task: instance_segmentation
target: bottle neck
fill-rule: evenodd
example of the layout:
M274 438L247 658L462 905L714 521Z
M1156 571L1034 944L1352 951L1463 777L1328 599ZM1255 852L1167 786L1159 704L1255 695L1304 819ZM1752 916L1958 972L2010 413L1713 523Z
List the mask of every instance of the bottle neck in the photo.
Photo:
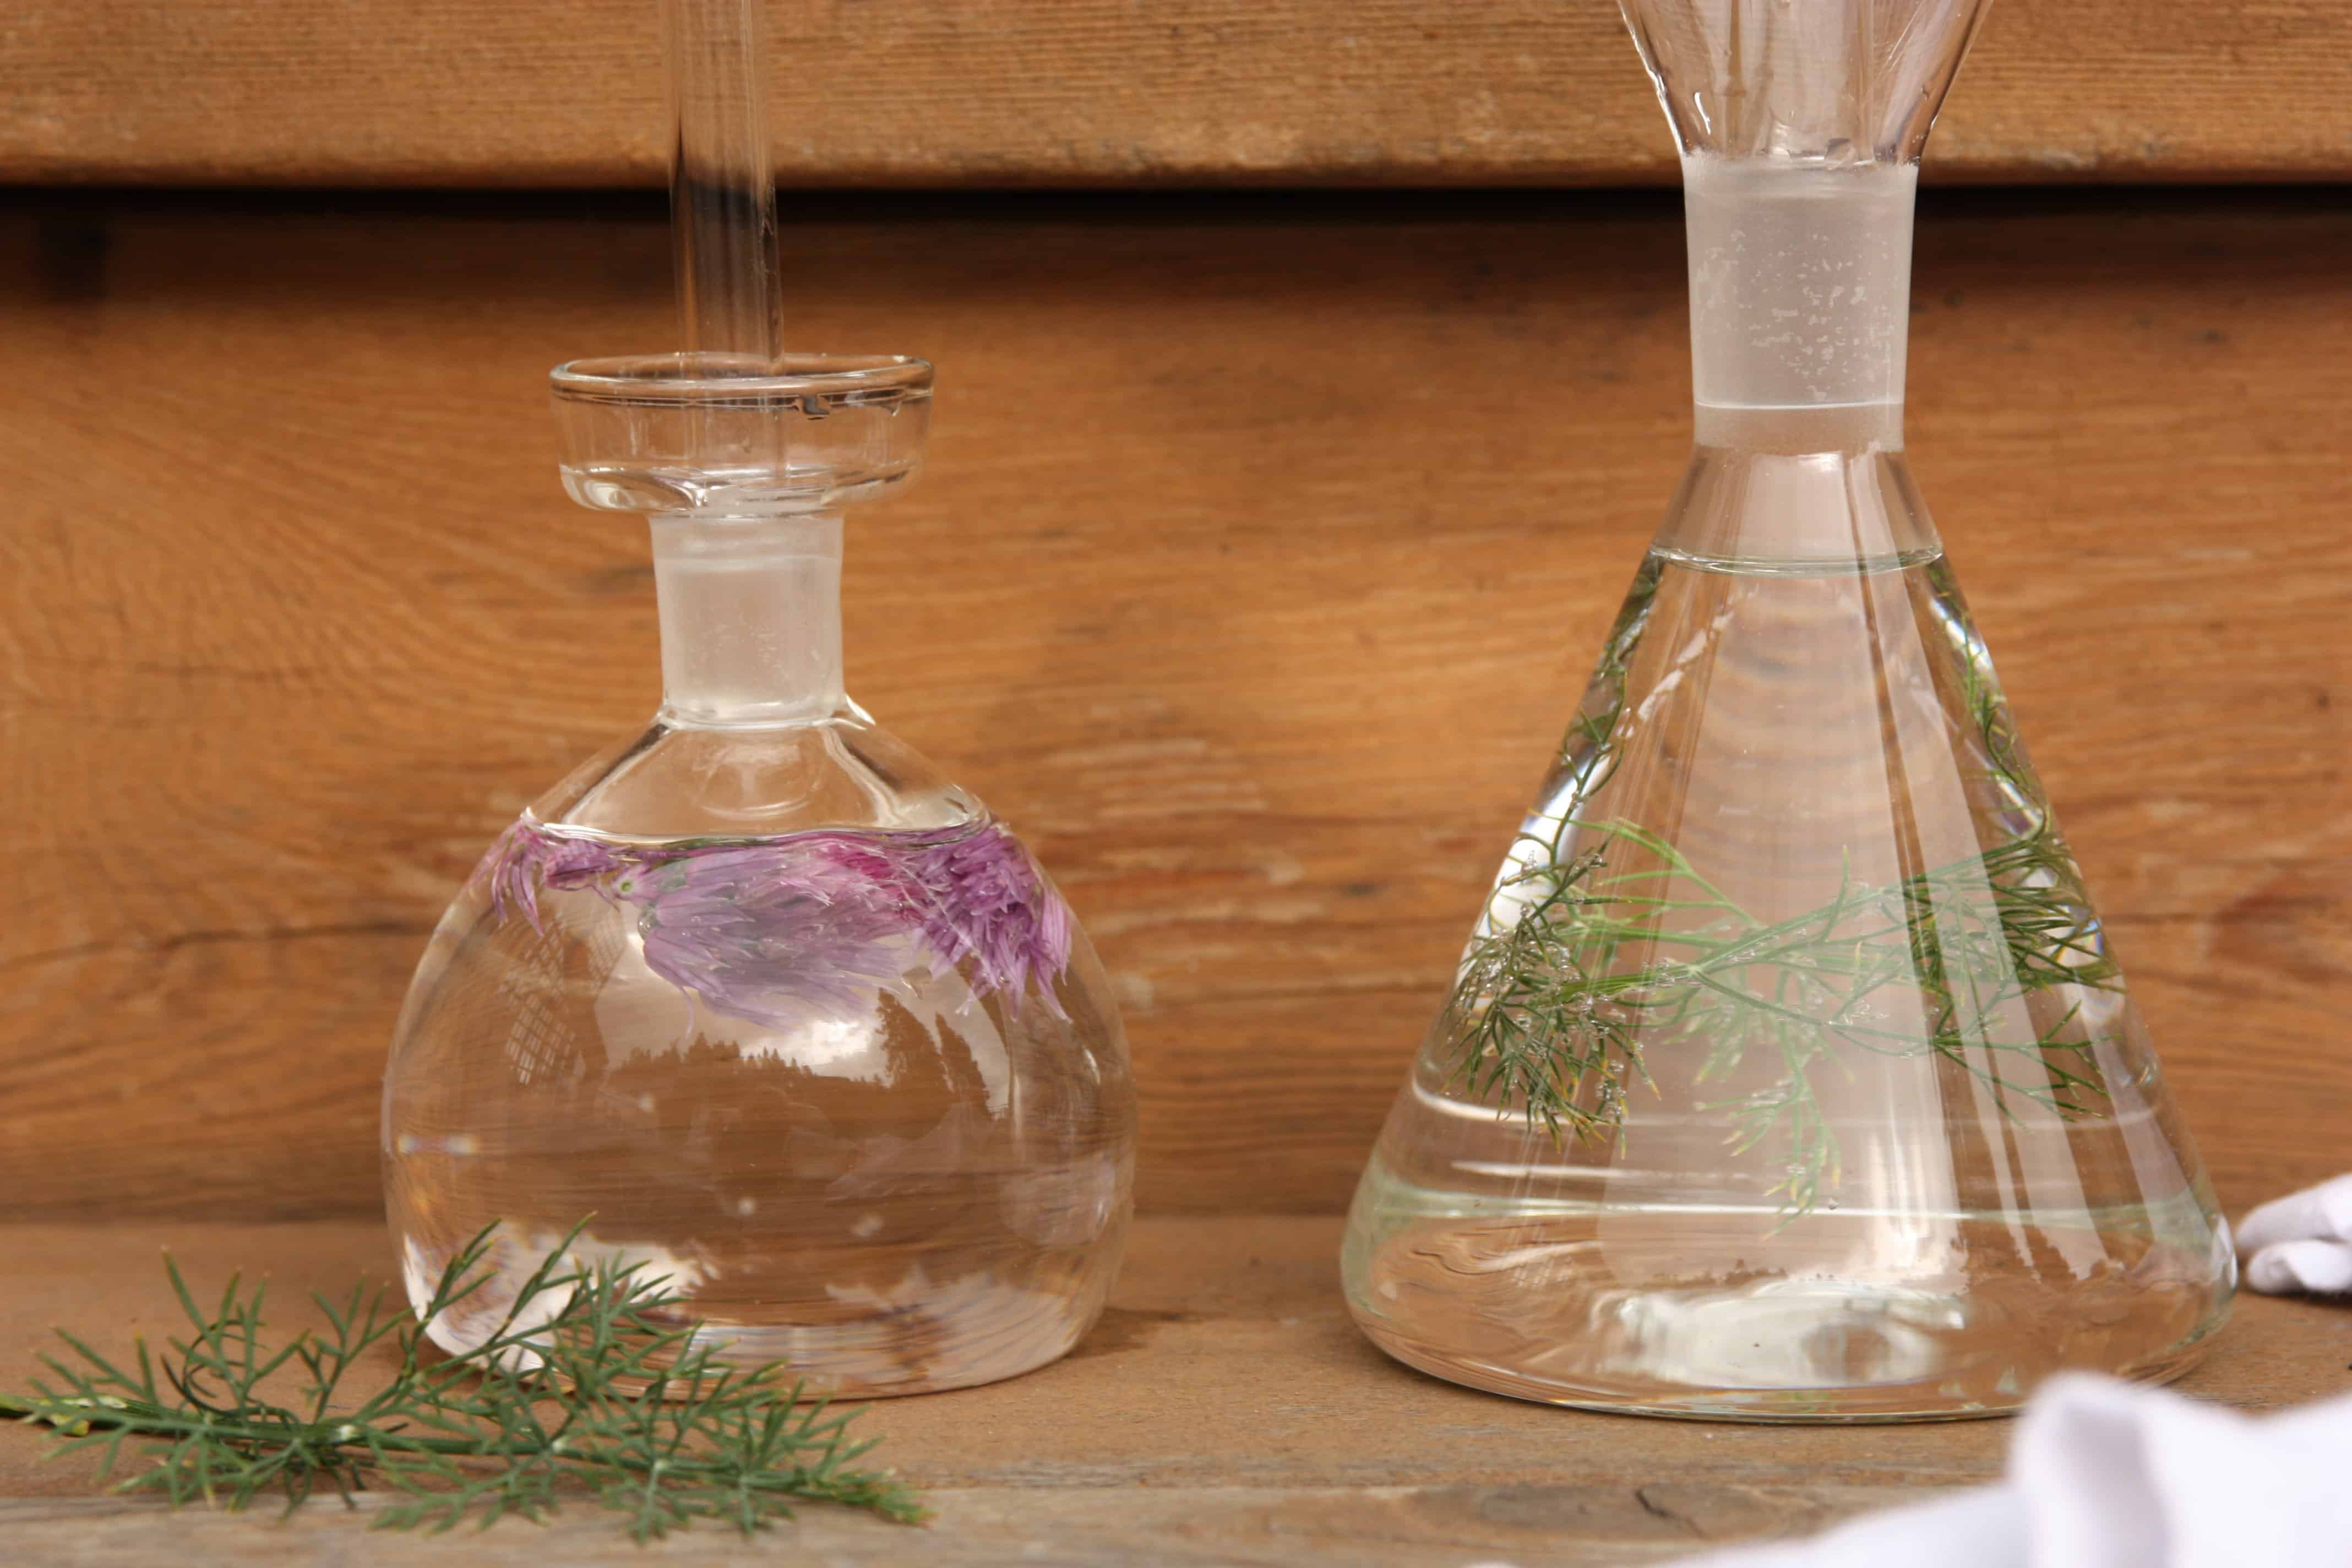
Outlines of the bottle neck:
M1916 163L1875 163L1840 168L1794 165L1768 157L1729 158L1701 153L1683 158L1691 303L1694 386L1700 444L1784 451L1900 449Z
M653 517L652 531L665 691L662 719L672 726L704 728L770 727L819 722L845 705L840 613L841 520L832 513L728 517L678 510Z

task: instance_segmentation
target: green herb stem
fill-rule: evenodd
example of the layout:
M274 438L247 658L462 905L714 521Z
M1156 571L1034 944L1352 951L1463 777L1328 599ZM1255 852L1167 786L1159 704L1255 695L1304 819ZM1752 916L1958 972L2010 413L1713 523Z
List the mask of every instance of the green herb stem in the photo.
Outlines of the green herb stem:
M154 1465L117 1483L117 1490L159 1489L174 1505L200 1500L241 1509L268 1489L281 1491L289 1511L323 1485L346 1500L373 1485L403 1495L374 1520L378 1528L488 1524L509 1512L543 1519L566 1493L583 1490L625 1514L634 1538L650 1540L701 1517L727 1521L749 1536L809 1500L842 1503L911 1523L923 1516L911 1493L886 1474L847 1468L873 1446L847 1436L853 1412L832 1413L774 1364L740 1370L719 1364L699 1325L674 1326L684 1299L630 1268L565 1268L579 1226L525 1279L492 1331L468 1351L428 1361L421 1330L487 1285L494 1226L460 1249L417 1314L385 1310L383 1294L313 1299L330 1326L264 1352L261 1333L264 1289L230 1281L215 1311L200 1307L172 1259L165 1269L194 1335L172 1340L160 1366L142 1339L129 1368L59 1330L71 1358L40 1357L58 1383L35 1382L30 1394L0 1394L0 1411L54 1429L62 1453L99 1449L101 1477L114 1472L126 1440L162 1445ZM336 1415L346 1376L366 1353L389 1340L398 1358L391 1383ZM289 1366L309 1374L300 1400L289 1405L265 1395L261 1383Z

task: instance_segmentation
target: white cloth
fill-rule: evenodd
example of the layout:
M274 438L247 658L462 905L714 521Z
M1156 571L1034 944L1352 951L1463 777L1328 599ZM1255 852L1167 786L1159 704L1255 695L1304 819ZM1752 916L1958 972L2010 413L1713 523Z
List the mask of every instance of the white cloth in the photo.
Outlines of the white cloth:
M2255 1420L2168 1392L2072 1373L2047 1382L2020 1418L2005 1481L1945 1500L1866 1516L1807 1542L1740 1550L1683 1561L1680 1568L2352 1568L2352 1395Z
M2296 1194L2264 1205L2249 1214L2237 1228L2235 1237L2248 1288L2266 1293L2305 1291L2330 1293L2352 1291L2352 1174L2346 1174Z

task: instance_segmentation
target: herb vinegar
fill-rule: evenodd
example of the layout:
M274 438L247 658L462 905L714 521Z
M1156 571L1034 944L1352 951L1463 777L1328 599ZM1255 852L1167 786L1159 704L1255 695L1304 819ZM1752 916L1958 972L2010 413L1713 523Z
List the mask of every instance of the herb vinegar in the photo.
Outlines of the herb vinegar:
M1723 0L1626 0L1625 11L1680 142L1690 246L1694 457L1535 805L1520 826L1358 1191L1342 1258L1351 1310L1382 1349L1441 1376L1529 1398L1622 1411L1778 1420L1935 1419L2009 1411L2062 1366L2161 1379L2187 1367L2224 1315L2235 1275L2226 1234L2078 866L2031 763L1904 458L1903 404L1912 210L1920 148L1973 28L1980 0L1824 0L1797 7Z
M1384 1349L1442 1374L1532 1397L1689 1414L1880 1417L2005 1409L2041 1374L2071 1363L2161 1376L2185 1364L2224 1298L2228 1251L2123 980L1942 562L1897 556L1838 571L1657 555L1644 568L1545 793L1520 832L1463 968L1369 1166L1347 1245L1350 1305Z
M902 357L791 356L771 363L707 353L576 362L554 373L567 489L591 507L650 514L664 699L653 721L542 796L499 839L446 913L414 977L386 1068L381 1131L387 1207L412 1300L425 1311L434 1279L479 1234L490 1279L425 1330L446 1351L474 1351L539 1269L642 1266L698 1349L732 1366L783 1360L816 1391L864 1397L963 1387L1034 1370L1071 1349L1100 1313L1119 1264L1132 1199L1136 1107L1123 1030L1101 965L1066 903L1012 830L858 708L845 694L839 598L846 501L884 497L913 479L927 427L931 367Z

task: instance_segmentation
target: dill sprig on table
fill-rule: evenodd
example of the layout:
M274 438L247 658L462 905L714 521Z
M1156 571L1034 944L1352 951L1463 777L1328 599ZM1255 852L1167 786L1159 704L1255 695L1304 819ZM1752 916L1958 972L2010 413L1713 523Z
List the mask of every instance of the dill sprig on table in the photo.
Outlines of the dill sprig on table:
M1721 1079L1759 1050L1780 1068L1772 1083L1735 1100L1700 1106L1729 1117L1733 1149L1745 1153L1779 1136L1787 1158L1776 1192L1790 1213L1810 1212L1839 1177L1838 1142L1818 1099L1813 1075L1844 1050L1945 1058L1986 1083L2005 1115L2021 1100L2067 1117L2089 1113L2105 1091L2084 1067L2100 1039L2082 1027L2079 1003L2045 1026L2020 1035L2010 1021L2021 998L2066 985L2114 990L2121 984L2071 855L2058 836L1975 634L1956 613L1945 628L1958 656L1962 698L2008 837L1979 852L1882 887L1843 877L1828 903L1785 920L1760 920L1725 893L1664 837L1629 820L1581 816L1613 773L1632 652L1648 619L1656 576L1645 570L1605 645L1591 696L1570 727L1554 773L1566 806L1523 829L1467 949L1441 1027L1452 1031L1455 1080L1559 1139L1622 1136L1628 1092L1649 1082L1644 1045L1672 1039L1704 1043L1697 1080ZM1610 871L1629 858L1648 868Z
M509 1512L540 1521L570 1491L624 1513L630 1534L642 1542L699 1518L728 1521L748 1536L811 1500L841 1503L911 1523L923 1516L911 1492L885 1474L848 1468L874 1444L846 1435L853 1412L830 1412L773 1363L743 1371L719 1365L695 1325L677 1326L687 1301L635 1266L565 1267L578 1227L524 1283L491 1335L463 1354L428 1356L421 1325L482 1289L495 1226L477 1236L445 1268L430 1302L414 1316L358 1286L341 1301L313 1295L328 1328L265 1348L262 1285L245 1290L233 1276L215 1310L202 1307L168 1256L165 1270L193 1331L159 1357L141 1340L133 1364L117 1364L67 1331L58 1331L71 1357L41 1356L57 1384L34 1381L30 1394L0 1394L0 1410L55 1429L63 1453L96 1449L103 1479L118 1468L126 1441L146 1446L154 1462L115 1488L239 1510L268 1490L283 1494L289 1513L315 1492L383 1489L403 1499L375 1514L375 1527L448 1529L469 1518L484 1527ZM386 1340L398 1357L392 1380L375 1393L355 1396L345 1385ZM299 1373L305 1381L293 1403L281 1403L263 1384Z

